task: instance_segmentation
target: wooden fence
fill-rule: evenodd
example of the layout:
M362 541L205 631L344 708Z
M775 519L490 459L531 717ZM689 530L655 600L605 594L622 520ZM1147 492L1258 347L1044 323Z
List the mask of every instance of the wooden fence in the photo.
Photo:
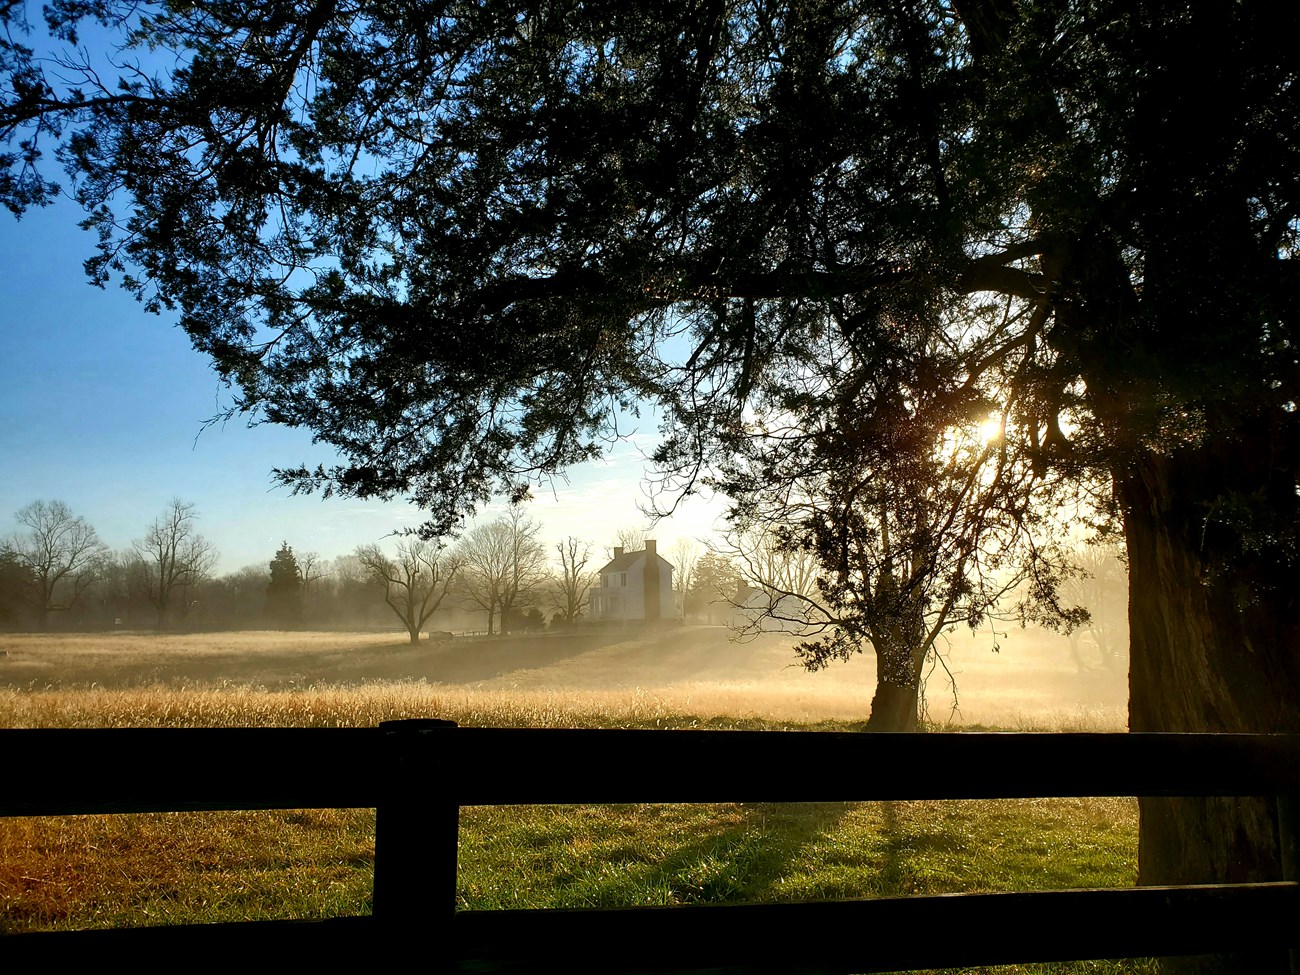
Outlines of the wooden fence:
M1300 736L959 734L871 735L847 733L493 729L463 728L441 721L400 721L368 729L149 729L0 731L0 816L167 811L374 807L377 811L373 915L368 917L17 934L0 937L0 961L199 958L210 964L246 963L268 950L293 963L394 962L412 955L440 972L862 972L1051 960L1209 953L1244 947L1275 950L1282 964L1300 940L1296 797L1300 795ZM458 808L471 805L743 801L756 802L1117 796L1248 796L1278 797L1283 859L1278 883L927 896L801 903L574 910L455 911Z

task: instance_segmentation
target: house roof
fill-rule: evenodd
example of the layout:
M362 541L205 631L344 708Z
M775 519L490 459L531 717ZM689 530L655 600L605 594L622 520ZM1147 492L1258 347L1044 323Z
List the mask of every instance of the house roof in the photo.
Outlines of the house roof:
M626 552L610 561L599 570L600 574L625 571L642 560L646 553L644 549L631 552ZM655 554L662 566L666 566L671 570L671 563L662 557Z

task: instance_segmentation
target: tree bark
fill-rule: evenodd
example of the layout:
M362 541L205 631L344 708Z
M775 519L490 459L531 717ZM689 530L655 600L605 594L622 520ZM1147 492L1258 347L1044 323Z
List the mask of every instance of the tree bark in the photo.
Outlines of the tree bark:
M918 710L920 691L920 677L925 655L908 648L901 648L883 636L874 641L877 674L875 691L866 728L870 732L914 732L920 729Z
M1294 524L1296 494L1294 466L1283 462L1267 434L1269 424L1261 417L1256 423L1204 445L1161 456L1148 454L1116 478L1117 494L1123 506L1130 572L1130 730L1135 732L1300 733L1300 624L1300 567L1276 538L1242 546L1243 527L1226 525L1225 498L1249 496L1284 523ZM1138 874L1143 885L1281 880L1275 804L1271 798L1141 799ZM1238 955L1170 964L1173 971L1285 971L1286 956L1249 957Z
M878 679L866 728L869 732L913 732L918 730L917 708L918 704L918 687Z

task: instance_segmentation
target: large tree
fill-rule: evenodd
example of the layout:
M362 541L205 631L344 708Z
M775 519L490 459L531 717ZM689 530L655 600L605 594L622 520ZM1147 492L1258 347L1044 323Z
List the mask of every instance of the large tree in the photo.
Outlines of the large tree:
M1070 627L1083 614L1059 606L1055 589L1066 559L1053 540L1060 529L1046 502L1062 500L1054 480L1036 472L1024 444L1006 438L994 380L974 381L962 360L949 354L948 322L920 323L889 341L874 336L864 347L843 324L809 340L801 371L757 379L747 420L736 429L733 455L720 460L713 482L737 500L731 509L733 557L750 589L738 619L747 632L777 629L809 637L795 648L809 670L869 649L875 660L876 684L867 726L872 731L915 731L925 714L924 675L943 634L960 623L976 628L993 613ZM974 329L981 317L973 308L963 324ZM1024 595L1014 606L1007 597L1017 589Z
M390 557L377 545L360 546L355 555L373 585L382 590L386 604L402 621L412 644L417 644L423 627L443 602L463 565L456 554L443 555L444 546L436 542L414 538L398 543L396 557Z
M10 140L0 195L17 212L54 194L42 152L57 146L101 243L89 269L98 282L118 276L152 306L176 307L194 342L236 387L235 408L311 429L343 456L336 468L280 472L294 486L385 497L407 492L445 529L497 487L523 494L529 480L596 453L637 396L659 400L671 435L658 458L691 480L741 432L756 380L801 370L810 337L834 329L887 365L897 334L941 326L973 383L998 370L1008 435L1022 442L1037 470L1107 479L1126 535L1131 583L1131 728L1141 731L1300 731L1300 499L1297 494L1300 165L1294 71L1298 5L1100 0L847 0L549 3L492 0L472 6L197 2L171 6L92 0L52 8L50 26L67 44L56 70L16 42L24 5L5 4L0 132ZM1148 882L1276 876L1275 827L1263 803L1143 802L1141 873ZM81 66L76 26L95 15L140 52ZM975 299L1003 312L968 330L959 313Z
M546 552L538 538L542 525L529 517L516 505L505 515L479 525L464 535L457 547L457 552L465 567L462 584L467 600L487 613L487 631L490 636L494 631L494 621L499 620L501 633L509 633L512 611L521 610L531 604L546 576Z
M132 584L153 606L157 627L185 619L191 612L194 593L198 586L211 572L218 558L215 546L197 531L197 513L193 503L174 498L163 513L150 525L143 539L132 542L133 558L131 568Z
M74 515L65 503L57 500L49 502L38 500L17 511L15 518L23 528L0 543L0 552L12 560L28 580L27 588L35 615L41 629L47 628L51 613L70 610L101 572L108 552L107 546L99 539L95 530L84 517Z

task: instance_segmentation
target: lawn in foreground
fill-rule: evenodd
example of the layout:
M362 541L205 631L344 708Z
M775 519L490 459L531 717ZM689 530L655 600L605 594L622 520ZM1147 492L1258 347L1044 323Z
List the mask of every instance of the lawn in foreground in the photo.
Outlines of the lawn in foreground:
M1136 802L1120 799L1055 799L1022 801L485 807L462 810L458 904L461 909L599 907L798 900L952 892L1131 886L1135 880ZM291 917L308 918L369 913L375 821L371 810L310 810L261 813L160 814L0 820L0 927L7 932ZM1017 967L998 971L1146 971L1146 962Z
M579 806L462 809L458 905L463 909L531 908L723 903L980 891L1132 886L1136 877L1136 802L1122 799L1056 799L1019 801ZM280 918L315 918L369 913L373 870L373 810L295 811L0 819L0 932ZM400 682L273 691L244 686L0 689L0 727L359 727L393 719L434 714L466 724L503 726L849 730L855 725L821 718L799 721L797 708L731 710L720 697L627 691L503 691ZM1136 961L977 969L990 972L1147 972L1152 965ZM1052 730L1101 730L1089 722L1055 725Z

